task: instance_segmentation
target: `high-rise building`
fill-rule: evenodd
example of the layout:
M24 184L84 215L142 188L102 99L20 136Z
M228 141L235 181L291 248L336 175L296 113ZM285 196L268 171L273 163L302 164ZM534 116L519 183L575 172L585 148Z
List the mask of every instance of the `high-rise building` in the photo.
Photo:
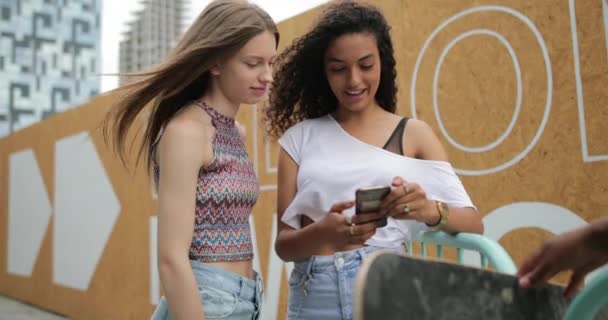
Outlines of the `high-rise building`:
M120 43L119 54L119 70L120 74L124 74L143 71L152 66L160 62L175 46L184 29L187 0L142 0L142 9L136 12L133 20L128 23L127 28ZM120 84L124 83L128 80L127 77L120 76Z
M0 137L38 121L52 114L80 104L98 94L100 86L99 68L100 64L100 13L102 0L31 0L27 1L11 0L0 0Z

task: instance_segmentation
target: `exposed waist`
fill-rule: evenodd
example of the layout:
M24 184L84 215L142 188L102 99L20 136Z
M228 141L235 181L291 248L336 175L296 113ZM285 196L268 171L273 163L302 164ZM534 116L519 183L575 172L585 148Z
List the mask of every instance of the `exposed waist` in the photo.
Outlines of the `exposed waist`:
M214 264L204 263L197 261L190 261L191 266L195 277L198 284L204 286L208 286L224 290L232 293L246 300L253 301L257 292L261 292L262 288L262 281L260 275L251 268L251 263L249 260L249 275L247 276L235 271L245 271L239 269L245 266L245 262L235 263L228 263Z
M341 269L358 268L366 256L378 250L388 250L385 248L370 246L365 246L360 248L352 250L336 252L330 255L315 255L310 257L305 260L294 263L294 270L306 273L327 272L327 270L335 270L336 266Z
M325 246L321 248L317 251L312 253L312 256L332 256L336 254L342 252L346 252L361 249L368 247L367 245L363 244L359 244L355 245L349 245L344 247L338 248L329 246Z
M255 280L255 272L253 268L252 260L247 260L227 262L210 262L192 261L190 262L195 262L199 264L203 264L204 265L222 269L222 270L233 273L245 278Z

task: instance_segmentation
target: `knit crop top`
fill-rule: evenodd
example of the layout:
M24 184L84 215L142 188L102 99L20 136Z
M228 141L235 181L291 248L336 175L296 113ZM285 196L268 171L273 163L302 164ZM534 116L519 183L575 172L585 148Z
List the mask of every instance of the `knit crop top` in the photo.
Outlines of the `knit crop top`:
M229 262L253 260L253 250L249 218L253 207L257 200L259 191L259 183L252 163L248 156L245 146L234 119L220 113L203 102L197 101L194 103L208 113L215 128L215 133L212 143L214 155L210 164L200 169L197 181L194 231L189 253L190 260L205 262ZM153 165L155 180L158 186L160 175L160 167L154 160Z

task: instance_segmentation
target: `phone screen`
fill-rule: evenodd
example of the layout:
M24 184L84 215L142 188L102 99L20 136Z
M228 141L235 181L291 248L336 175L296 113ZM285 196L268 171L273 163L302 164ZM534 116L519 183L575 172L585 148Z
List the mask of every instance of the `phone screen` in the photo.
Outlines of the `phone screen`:
M391 188L387 186L382 186L378 187L371 187L358 189L356 192L356 213L360 213L373 212L378 210L382 201L390 192Z

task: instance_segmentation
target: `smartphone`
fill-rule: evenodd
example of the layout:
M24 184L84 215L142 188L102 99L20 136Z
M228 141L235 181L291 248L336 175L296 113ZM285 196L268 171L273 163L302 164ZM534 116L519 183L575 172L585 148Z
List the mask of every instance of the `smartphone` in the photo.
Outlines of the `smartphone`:
M372 186L370 187L361 188L356 190L355 198L356 214L363 214L371 212L377 212L380 208L383 199L389 194L391 190L391 186ZM386 217L379 222L378 226L381 227L385 226L387 224Z

